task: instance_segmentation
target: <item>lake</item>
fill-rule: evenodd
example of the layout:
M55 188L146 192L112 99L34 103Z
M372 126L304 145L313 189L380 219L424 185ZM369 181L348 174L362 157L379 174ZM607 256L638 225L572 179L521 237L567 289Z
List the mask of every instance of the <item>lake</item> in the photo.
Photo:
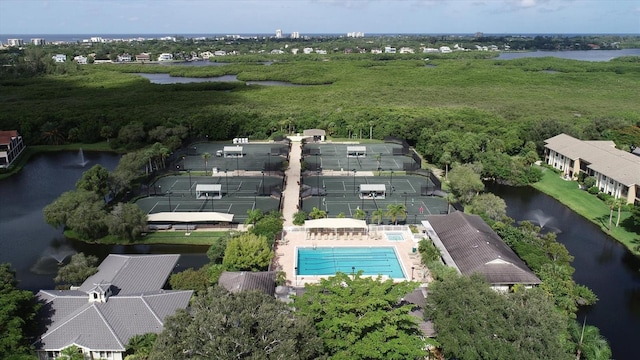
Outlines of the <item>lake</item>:
M530 187L517 188L493 184L488 187L489 191L503 198L507 205L507 215L517 221L532 220L536 222L541 218L546 221L545 228L558 231L557 238L575 258L572 264L575 268L574 278L576 282L587 286L595 292L599 299L595 305L582 308L577 317L581 323L586 316L587 323L597 326L610 343L614 359L638 359L638 354L635 343L640 332L640 259L634 256L622 245L612 238L604 234L597 226L578 215L556 200Z
M64 237L61 229L56 229L45 223L42 209L58 197L63 192L74 189L75 182L81 177L82 173L98 163L110 170L114 169L121 155L112 153L84 152L82 157L79 152L57 152L37 155L31 158L26 166L17 174L0 181L0 207L2 214L0 221L0 263L10 262L16 272L20 288L34 291L54 287L53 277L57 274L58 262L78 252L97 256L101 261L110 253L130 253L135 254L158 253L175 253L186 254L180 258L178 269L194 266L200 266L208 261L205 254L207 246L137 245L133 246L88 244L83 242L69 240Z
M599 62L608 61L615 58L625 56L640 56L640 49L622 49L620 50L586 50L564 51L546 51L524 52L501 52L497 59L500 60L507 60L534 57L553 57L584 61L592 61Z

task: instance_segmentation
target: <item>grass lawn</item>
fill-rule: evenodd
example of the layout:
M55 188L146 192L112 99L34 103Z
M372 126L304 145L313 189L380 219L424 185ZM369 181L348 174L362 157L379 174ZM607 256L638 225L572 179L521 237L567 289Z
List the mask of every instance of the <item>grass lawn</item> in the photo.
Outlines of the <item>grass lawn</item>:
M185 231L164 231L160 232L150 232L142 239L135 244L172 244L195 245L211 245L219 239L229 234L229 231L194 231L187 235L186 235Z
M193 245L211 245L219 239L229 234L229 231L195 231L187 235L185 231L171 231L148 232L141 240L130 243L124 241L114 236L110 235L98 240L97 243L104 244L134 245L143 244L149 245L154 244ZM67 238L78 239L79 237L72 231L66 229L64 233Z
M617 219L617 209L613 211L612 228L609 232L608 225L610 211L609 207L597 197L579 189L576 181L565 181L555 172L547 168L543 168L543 179L531 186L553 197L580 215L598 225L603 231L623 244L633 252L633 248L638 245L638 241L640 238L640 229L628 229L621 226L615 228L615 223ZM620 219L621 225L631 214L627 211L622 211ZM635 255L640 254L636 250Z

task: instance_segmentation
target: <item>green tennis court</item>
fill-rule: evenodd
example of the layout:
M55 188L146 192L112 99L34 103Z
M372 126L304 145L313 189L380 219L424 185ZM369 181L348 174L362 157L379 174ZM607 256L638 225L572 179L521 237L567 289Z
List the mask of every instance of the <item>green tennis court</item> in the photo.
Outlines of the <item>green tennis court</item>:
M396 171L405 169L407 165L415 163L414 159L408 154L403 156L403 146L391 143L369 144L325 144L311 143L305 144L303 152L306 168L310 170L315 170L319 168L328 170L345 171L357 170L358 171L376 171L380 169L384 171L388 171L392 170Z
M282 163L286 160L289 149L288 144L278 143L245 143L241 144L223 143L197 143L188 147L186 151L178 155L178 159L177 166L179 170L188 170L202 172L206 171L210 173L214 168L219 172L241 170L252 171L274 171L282 169ZM205 153L209 154L206 160L202 157Z

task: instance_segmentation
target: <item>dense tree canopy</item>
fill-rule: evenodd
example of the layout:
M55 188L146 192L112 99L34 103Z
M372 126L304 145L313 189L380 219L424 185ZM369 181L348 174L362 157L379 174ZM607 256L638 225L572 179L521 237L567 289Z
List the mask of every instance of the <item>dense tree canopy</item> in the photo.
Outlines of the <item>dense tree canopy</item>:
M76 286L80 285L90 276L98 272L97 263L98 265L98 258L92 255L87 256L83 253L76 253L71 258L70 262L63 266L59 267L57 275L54 280L58 283L64 283Z
M361 359L420 359L426 355L424 348L425 343L421 340L417 322L409 313L411 306L399 304L400 299L416 288L416 283L405 282L396 284L390 279L383 282L380 278L363 277L360 272L352 276L342 273L326 279L321 279L319 284L307 284L303 295L295 298L293 305L301 314L311 318L324 342L325 347L332 359L356 360Z
M501 221L506 215L506 204L503 199L491 193L484 193L474 197L468 207L468 211L471 213L476 214L495 221ZM464 210L467 210L466 206Z
M257 360L280 359L321 359L323 352L322 341L317 335L312 322L301 316L285 303L259 292L241 292L234 294L215 286L203 294L195 296L192 302L190 311L181 310L175 315L166 320L163 332L159 335L150 358L159 360L190 359L253 359Z
M268 245L267 239L263 236L256 235L252 233L242 233L229 240L226 247L223 261L223 265L230 271L261 271L266 270L272 259L273 253Z
M11 269L9 264L0 264L0 358L8 358L22 354L28 354L32 349L27 333L33 326L32 322L38 308L32 292L18 289L14 271Z
M438 333L438 341L442 346L442 350L447 358L474 359L529 359L534 360L542 358L557 359L572 359L564 343L567 318L555 309L553 303L541 289L520 290L514 293L500 293L492 290L486 281L480 276L467 277L455 275L430 284L427 300L427 315L433 321L435 329Z
M449 173L449 184L452 192L459 202L466 204L470 203L474 196L475 196L484 189L484 185L481 180L479 175L474 170L472 167L464 165L460 165L453 168Z

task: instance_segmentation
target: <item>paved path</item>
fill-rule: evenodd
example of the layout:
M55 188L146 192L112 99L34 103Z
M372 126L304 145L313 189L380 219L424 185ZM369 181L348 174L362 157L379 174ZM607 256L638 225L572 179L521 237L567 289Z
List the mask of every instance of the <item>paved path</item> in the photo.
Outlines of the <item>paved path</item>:
M301 160L302 153L301 142L297 139L293 139L289 156L289 166L285 174L285 184L283 193L284 197L282 209L284 220L283 226L286 227L294 226L293 224L294 214L298 211L300 188Z

